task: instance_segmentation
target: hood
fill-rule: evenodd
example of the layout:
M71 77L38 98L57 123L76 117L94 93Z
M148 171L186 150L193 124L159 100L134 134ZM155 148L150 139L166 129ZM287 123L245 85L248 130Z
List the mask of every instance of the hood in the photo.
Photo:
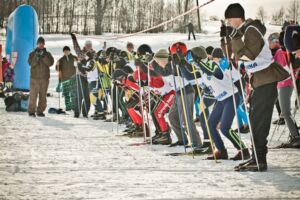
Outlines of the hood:
M257 20L247 19L245 22L244 26L242 28L244 32L247 28L247 27L252 26L256 27L262 34L264 37L266 33L266 27L264 26L265 25L260 22L262 21L255 19Z

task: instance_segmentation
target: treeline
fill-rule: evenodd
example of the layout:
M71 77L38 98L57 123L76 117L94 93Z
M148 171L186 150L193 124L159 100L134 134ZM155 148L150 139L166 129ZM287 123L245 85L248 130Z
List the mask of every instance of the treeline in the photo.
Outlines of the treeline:
M160 23L188 10L197 4L197 0L112 0L1 0L0 8L1 12L0 16L1 20L0 25L4 26L4 21L16 7L24 3L31 5L36 9L39 18L40 28L40 32L45 33L62 33L77 32L83 34L102 34L103 32L122 33L129 33L139 31ZM191 20L197 28L201 30L201 24L198 25L198 20L197 13L193 13L165 26L152 31L153 32L158 32L166 30L173 31L184 31L186 24Z

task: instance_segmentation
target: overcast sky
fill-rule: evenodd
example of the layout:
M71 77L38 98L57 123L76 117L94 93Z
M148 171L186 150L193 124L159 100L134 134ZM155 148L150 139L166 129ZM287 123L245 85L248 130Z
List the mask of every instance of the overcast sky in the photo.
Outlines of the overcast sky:
M239 3L244 7L245 11L246 18L252 17L251 18L257 17L256 16L257 11L260 6L263 6L269 18L275 10L276 11L282 7L283 5L285 8L293 1L291 0L215 0L215 1L208 5L202 8L202 11L204 11L205 15L209 16L216 15L223 18L224 16L224 12L228 5L232 3ZM206 0L199 0L199 4L206 2Z

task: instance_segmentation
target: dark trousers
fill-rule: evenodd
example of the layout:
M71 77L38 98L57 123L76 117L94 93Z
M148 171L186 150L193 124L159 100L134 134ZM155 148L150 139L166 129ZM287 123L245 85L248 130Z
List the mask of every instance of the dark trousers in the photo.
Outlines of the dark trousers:
M208 140L209 138L208 132L205 120L204 113L205 113L206 119L208 120L210 114L209 111L209 107L213 105L216 101L215 99L205 98L207 97L202 97L203 99L202 98L205 107L204 112L202 111L201 112L200 117L199 115L200 123L201 127L203 132L204 140Z
M75 89L73 97L73 108L75 116L79 116L82 110L83 117L84 116L88 116L89 108L90 110L90 105L89 88L87 78L79 75L75 75Z
M272 83L270 84L264 85L254 89L252 92L250 100L250 120L252 128L253 134L254 143L256 148L258 158L258 162L262 163L266 163L267 145L267 138L269 134L271 123L274 105L277 97L278 96L277 91L277 83ZM252 156L254 159L254 152L252 152Z
M233 97L230 97L222 101L217 101L217 102L208 120L208 122L212 138L215 145L218 150L224 150L225 148L223 141L217 129L217 126L220 121L221 125L220 130L223 135L230 140L234 147L239 150L245 148L244 142L240 141L240 140L239 136L233 131L231 131L232 122L233 122L235 115L235 111ZM236 104L238 107L240 101L238 92L234 96L235 98Z
M190 35L192 34L193 35L193 39L196 40L196 38L194 32L195 31L189 31L188 38L189 41L190 39Z

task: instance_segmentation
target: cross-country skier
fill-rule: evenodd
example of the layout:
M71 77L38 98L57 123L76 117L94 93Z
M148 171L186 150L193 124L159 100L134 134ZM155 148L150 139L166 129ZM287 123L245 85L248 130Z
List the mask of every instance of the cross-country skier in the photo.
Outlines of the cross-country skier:
M231 129L232 123L235 116L235 110L233 97L234 98L237 106L240 100L239 95L238 88L232 84L232 80L231 71L228 67L228 63L221 59L225 59L222 50L216 48L212 54L214 61L208 64L204 63L207 58L207 55L204 47L200 47L196 48L193 48L188 54L188 62L196 65L198 70L200 70L202 75L200 80L200 84L204 87L208 87L217 100L217 102L214 108L209 117L208 122L209 127L213 141L217 149L212 157L211 155L206 159L228 159L228 154L224 144L217 129L218 125L220 126L220 132L227 137L238 151L238 152L235 156L230 159L235 160L242 160L242 154L246 159L250 157L249 152L245 145L240 139L238 135L235 131ZM189 66L190 70L193 69Z
M280 82L279 81L277 85L278 91L278 98L281 110L282 115L287 125L288 129L290 133L290 138L288 142L284 143L279 146L281 148L295 148L300 147L300 138L298 128L296 123L291 113L291 99L294 88L293 83L291 76L290 77ZM292 73L289 68L289 64L287 58L287 53L289 52L286 52L285 47L280 45L280 40L284 40L282 39L284 38L280 39L280 35L279 33L273 33L268 37L269 45L269 46L272 52L273 58L273 60L282 66L287 72ZM282 37L284 35L282 34L281 34Z
M223 23L220 34L222 38L222 45L226 53L229 48L229 57L231 57L230 51L234 53L235 59L244 61L245 67L248 73L251 74L251 84L253 89L250 101L250 120L253 132L253 150L251 159L235 167L235 170L240 171L267 171L267 138L269 134L270 127L275 100L277 96L277 82L283 80L288 77L288 73L272 60L270 51L267 43L264 38L266 32L266 28L259 20L245 19L245 12L243 7L240 4L236 3L228 6L225 12L225 17L229 25L235 29L226 27Z

